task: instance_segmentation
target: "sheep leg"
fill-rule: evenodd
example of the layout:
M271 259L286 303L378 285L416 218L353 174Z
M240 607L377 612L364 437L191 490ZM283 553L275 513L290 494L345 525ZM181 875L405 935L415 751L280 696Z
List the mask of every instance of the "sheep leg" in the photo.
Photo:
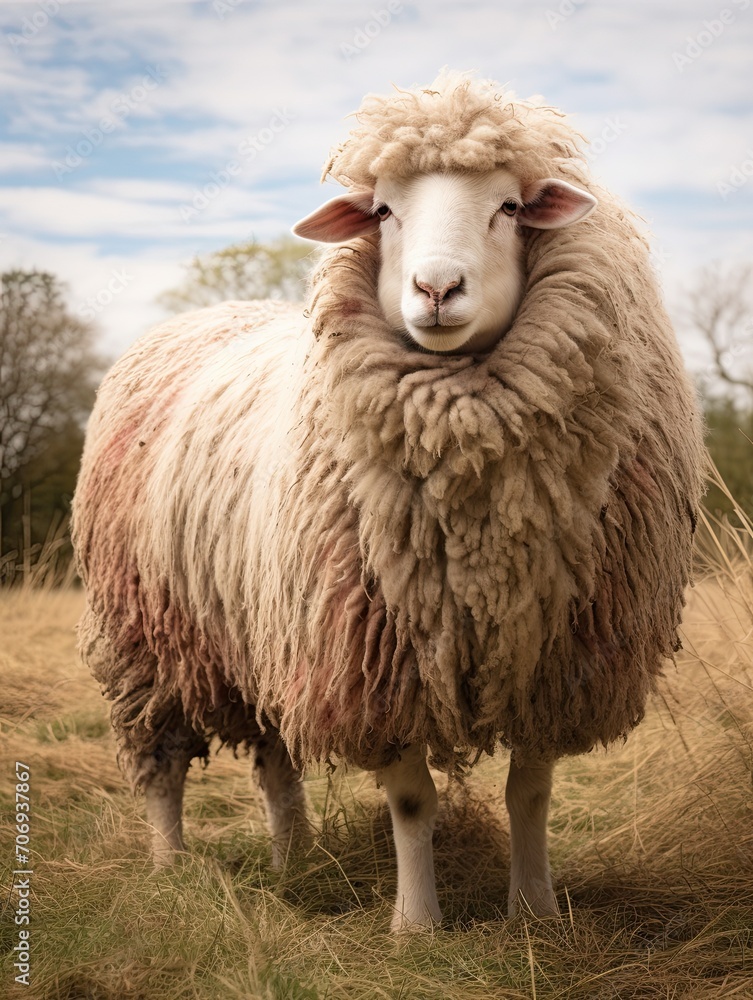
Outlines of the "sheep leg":
M272 836L272 869L282 869L291 847L301 850L309 844L310 832L306 816L305 794L300 772L295 768L284 744L277 734L270 730L256 742L253 769L253 777L263 795L269 829Z
M427 765L424 747L412 746L401 751L400 759L379 772L379 780L385 787L392 819L398 874L397 896L392 924L393 932L431 927L433 923L441 920L435 885L432 838L437 814L438 800L436 790Z
M144 781L147 823L152 827L152 855L155 866L159 868L172 864L176 853L184 850L182 823L182 811L185 780L191 757L184 753L159 751L154 757L156 764L151 773Z
M518 911L521 900L537 916L555 915L559 913L552 885L547 846L547 816L550 798L554 764L518 765L512 756L506 789L506 803L510 818L511 868L508 914L513 917Z

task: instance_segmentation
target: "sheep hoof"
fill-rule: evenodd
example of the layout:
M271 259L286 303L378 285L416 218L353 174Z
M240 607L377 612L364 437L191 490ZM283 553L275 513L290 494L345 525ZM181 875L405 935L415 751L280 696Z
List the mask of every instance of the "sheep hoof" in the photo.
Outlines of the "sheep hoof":
M167 847L165 850L153 850L152 855L153 868L156 873L164 872L177 866L182 863L186 855L185 851L177 851Z
M314 832L309 823L304 819L300 819L290 830L287 835L275 837L272 841L270 866L273 871L280 872L286 867L289 861L301 861L311 849L314 843Z
M523 889L511 890L508 901L508 918L514 918L520 913L538 918L559 917L560 913L553 890L550 888L546 890L528 894Z
M428 905L421 911L413 914L394 908L391 926L391 933L395 935L401 935L421 933L431 933L436 930L442 919L441 912L436 904L430 909Z
M151 842L151 855L155 871L161 871L173 867L181 861L187 854L181 831L177 828L173 828L165 833L153 828Z

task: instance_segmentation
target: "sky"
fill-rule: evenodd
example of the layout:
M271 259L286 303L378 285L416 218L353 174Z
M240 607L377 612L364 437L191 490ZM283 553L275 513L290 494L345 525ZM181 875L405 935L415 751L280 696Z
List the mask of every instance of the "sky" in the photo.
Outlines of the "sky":
M236 242L279 236L339 189L318 182L329 148L344 137L364 94L431 82L443 65L496 79L523 97L539 95L571 116L573 124L592 141L588 160L597 178L639 213L652 233L653 255L689 366L699 373L709 364L701 341L683 324L683 291L691 287L698 269L712 261L753 263L753 0L635 0L631 3L581 0L375 0L371 3L291 0L204 0L200 2L35 0L0 4L0 267L49 269L66 282L72 312L97 323L103 350L114 358L164 314L156 296L180 283L191 258Z

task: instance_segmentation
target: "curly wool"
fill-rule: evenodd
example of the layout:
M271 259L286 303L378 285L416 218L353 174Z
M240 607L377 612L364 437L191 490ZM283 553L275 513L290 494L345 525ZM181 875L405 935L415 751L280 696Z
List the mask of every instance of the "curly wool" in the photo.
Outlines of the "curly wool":
M405 176L436 171L484 171L500 168L510 169L524 185L534 180L555 175L563 162L577 157L584 139L567 124L563 113L552 107L518 99L509 91L502 91L494 81L476 81L468 74L443 71L428 88L409 91L398 90L390 96L367 95L356 115L360 127L352 130L347 140L332 150L323 170L322 181L329 176L347 187L372 188L378 177Z
M647 695L677 639L705 461L698 407L652 275L645 246L623 208L599 190L599 209L570 229L526 232L526 292L512 328L486 357L430 355L411 348L386 323L377 304L378 236L329 251L314 277L309 313L271 304L230 303L175 319L147 336L117 365L102 386L89 430L74 512L75 542L89 598L80 633L83 653L110 698L124 767L138 783L144 758L177 723L237 745L273 723L298 762L341 757L368 768L383 766L407 743L427 742L438 765L451 770L502 739L524 757L542 759L582 752L626 735L642 716ZM503 146L523 159L537 138L542 157L567 148L561 119L514 104ZM461 83L473 109L491 99L489 87ZM363 182L356 143L345 159L354 184ZM383 104L392 129L405 94ZM396 157L397 126L383 140ZM455 145L453 163L461 163L464 133ZM443 117L462 100L452 91ZM474 145L468 169L480 169ZM405 155L416 147L409 131Z

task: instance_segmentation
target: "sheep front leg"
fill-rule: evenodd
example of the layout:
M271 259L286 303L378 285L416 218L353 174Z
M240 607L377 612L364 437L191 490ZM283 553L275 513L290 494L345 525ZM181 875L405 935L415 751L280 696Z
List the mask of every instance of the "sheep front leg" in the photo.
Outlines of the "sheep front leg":
M379 773L379 780L385 787L392 819L397 860L398 880L397 896L392 924L393 932L431 927L433 922L440 922L441 914L437 899L434 873L432 837L436 820L438 803L437 793L426 762L425 747L411 746L402 751L399 759Z
M536 916L555 915L559 913L552 885L547 846L547 819L554 764L518 765L512 756L506 789L506 803L510 818L511 868L508 912L511 917L517 913L521 898Z
M306 812L305 795L300 773L295 768L284 744L276 732L270 731L256 742L253 773L257 785L263 794L268 824L272 838L272 869L281 869L291 848L301 850L307 846L310 838Z
M174 863L176 852L184 851L182 824L183 795L186 776L191 758L181 753L168 753L161 751L154 756L158 764L144 783L147 822L152 827L152 857L156 867L161 868Z

